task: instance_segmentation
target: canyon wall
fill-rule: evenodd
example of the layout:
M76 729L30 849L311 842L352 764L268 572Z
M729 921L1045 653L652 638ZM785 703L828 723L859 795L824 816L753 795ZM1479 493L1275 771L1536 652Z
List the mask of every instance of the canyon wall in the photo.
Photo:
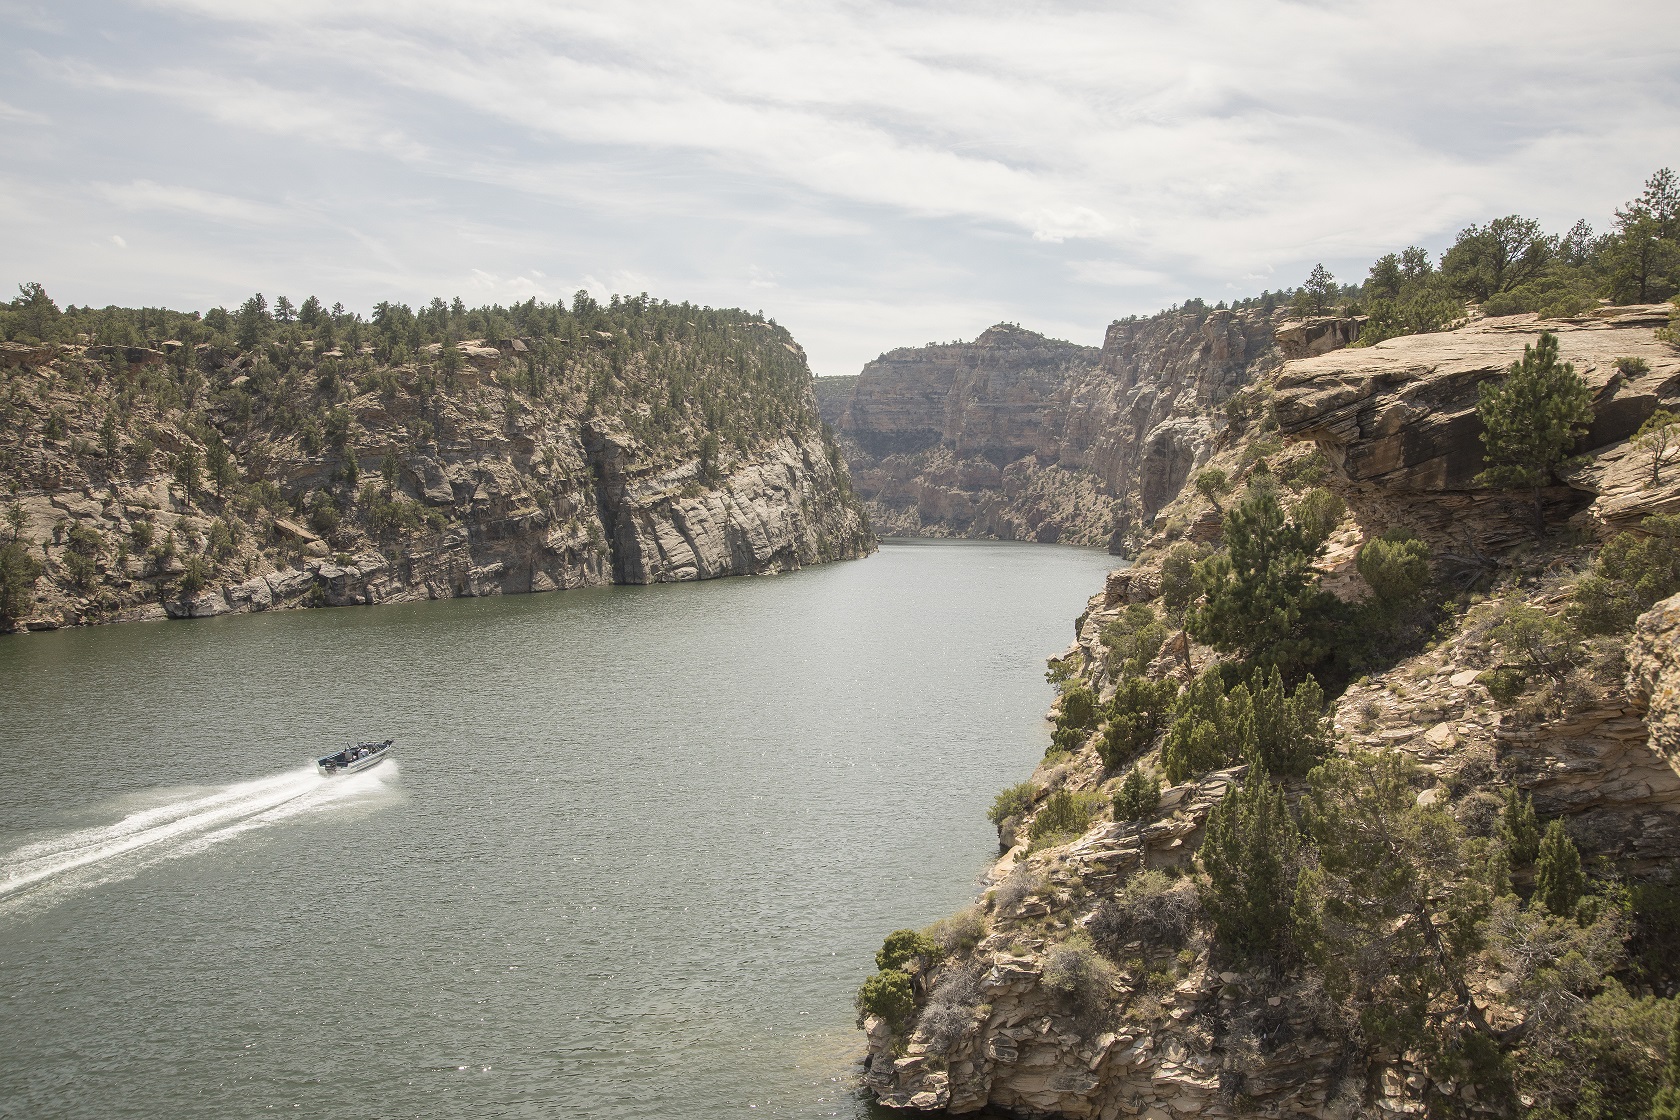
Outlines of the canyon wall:
M982 537L1103 546L1118 554L1145 539L1154 516L1207 457L1224 422L1220 406L1253 377L1276 361L1272 320L1257 313L1189 308L1111 324L1100 350L1055 340L1003 323L973 341L895 350L866 365L849 392L822 392L824 418L839 432L858 488L880 533Z
M1650 458L1627 439L1653 410L1680 402L1680 353L1652 334L1668 317L1667 308L1613 308L1574 320L1538 322L1533 315L1481 320L1461 329L1291 360L1262 384L1293 447L1258 425L1220 440L1209 462L1239 479L1263 468L1288 506L1322 483L1349 507L1320 562L1326 585L1350 600L1369 593L1351 566L1361 544L1392 529L1410 529L1430 541L1441 588L1468 574L1490 596L1467 595L1430 640L1396 652L1388 667L1357 680L1330 705L1331 751L1397 751L1417 766L1407 800L1446 813L1473 843L1491 843L1508 790L1530 796L1542 822L1559 820L1593 872L1665 889L1680 886L1679 596L1657 604L1629 634L1602 637L1552 700L1495 698L1489 674L1513 662L1492 625L1508 600L1559 619L1599 540L1651 513L1680 509L1680 469L1650 480ZM991 1107L1019 1117L1186 1118L1527 1115L1535 1100L1490 1089L1499 1079L1412 1048L1370 1045L1314 967L1243 964L1201 909L1197 853L1212 809L1248 769L1236 764L1169 785L1139 821L1110 820L1106 803L1129 768L1160 771L1159 745L1111 771L1098 756L1098 731L1079 750L1049 757L1032 776L1032 804L999 827L1005 852L973 909L930 931L946 954L912 970L918 1009L902 1033L870 1016L865 1084L885 1104L963 1114ZM1475 386L1501 372L1547 329L1595 393L1596 421L1577 449L1588 458L1546 495L1556 532L1539 540L1526 525L1528 497L1475 487L1482 460ZM1117 691L1110 646L1129 610L1158 607L1165 551L1183 540L1218 543L1220 518L1210 499L1186 487L1168 500L1136 566L1115 572L1078 621L1078 641L1057 660L1105 701ZM1553 1030L1543 955L1530 962L1496 930L1466 966L1470 1013L1509 1055ZM1035 816L1063 789L1105 806L1078 835L1030 836ZM1219 659L1179 629L1144 675L1184 682ZM1567 1096L1578 1079L1572 1053L1562 1052L1572 1076L1549 1091ZM1290 801L1304 796L1302 781L1281 783Z
M682 349L671 344L697 395L755 362L780 398L781 415L758 399L754 415L720 386L707 409L679 396L646 364L659 352L626 333L606 331L551 346L552 365L538 360L539 342L461 343L454 357L385 361L370 352L350 361L281 346L188 359L153 348L6 344L0 362L0 458L8 483L6 532L39 573L0 627L37 630L81 623L532 592L619 583L646 584L776 572L867 554L875 545L837 446L822 428L803 356L781 330L711 312L729 350L710 371ZM615 385L620 401L603 400L602 384ZM642 381L653 406L635 402Z

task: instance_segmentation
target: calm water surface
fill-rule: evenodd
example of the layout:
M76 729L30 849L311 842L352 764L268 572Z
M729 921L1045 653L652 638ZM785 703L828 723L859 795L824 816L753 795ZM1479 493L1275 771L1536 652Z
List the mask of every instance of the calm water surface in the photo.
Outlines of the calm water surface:
M865 1116L851 1066L861 1048L848 1004L886 930L924 924L966 903L996 844L983 813L996 789L1022 778L1046 745L1044 659L1067 644L1073 619L1114 561L1104 554L1026 544L888 543L876 557L775 578L122 626L0 641L0 1116L663 1117ZM395 762L329 784L306 762L349 736L398 738Z

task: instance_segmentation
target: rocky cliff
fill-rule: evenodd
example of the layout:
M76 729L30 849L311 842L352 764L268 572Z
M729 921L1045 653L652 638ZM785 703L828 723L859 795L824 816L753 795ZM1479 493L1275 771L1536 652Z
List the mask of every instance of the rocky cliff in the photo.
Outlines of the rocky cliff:
M1053 752L1033 776L1026 804L999 826L1005 852L973 909L926 931L934 947L909 964L917 1009L900 1032L870 1016L866 1086L898 1108L1097 1118L1619 1115L1604 1093L1650 1094L1666 1043L1607 1010L1634 1006L1671 1023L1674 970L1633 956L1672 937L1658 914L1680 884L1679 595L1644 613L1632 634L1566 639L1566 611L1601 538L1674 505L1674 473L1652 485L1627 438L1654 408L1680 400L1680 355L1652 335L1667 313L1623 307L1568 322L1516 317L1290 361L1258 387L1296 444L1281 448L1263 424L1221 438L1209 461L1240 481L1262 477L1294 508L1320 483L1346 499L1347 511L1319 562L1324 585L1350 601L1372 593L1352 566L1361 545L1386 532L1409 528L1436 543L1437 595L1465 587L1430 639L1399 650L1330 704L1330 757L1357 751L1396 751L1414 767L1404 802L1467 838L1463 879L1502 845L1502 806L1512 789L1530 798L1541 822L1558 820L1595 875L1626 910L1551 920L1536 900L1486 902L1463 963L1468 1003L1434 1002L1448 1044L1388 1044L1310 961L1248 963L1221 940L1201 901L1206 875L1196 858L1215 804L1248 774L1239 764L1168 786L1140 820L1113 820L1107 804L1127 771L1161 772L1160 742L1111 770L1099 756L1100 728L1072 753ZM1554 521L1575 520L1541 540L1518 530L1525 498L1474 488L1481 455L1474 386L1510 365L1547 328L1596 393L1598 419L1579 449L1590 459L1550 496ZM1114 573L1079 621L1077 643L1053 663L1108 701L1119 683L1116 661L1140 609L1162 620L1163 559L1174 544L1218 545L1221 516L1208 497L1187 489L1169 498L1136 566ZM1514 697L1501 682L1523 655L1500 621L1524 610L1529 630L1580 643L1554 682ZM1222 658L1178 630L1146 665L1146 679L1185 681ZM1063 795L1097 814L1070 833L1036 825ZM1633 1055L1611 1075L1587 1038L1616 1038ZM1451 1058L1452 1040L1476 1032L1492 1049L1475 1062ZM1282 785L1291 803L1307 794L1299 780ZM1515 867L1518 889L1535 889L1530 873Z
M803 355L784 330L742 313L645 303L573 313L559 311L542 334L407 346L363 325L338 323L338 344L307 337L335 329L266 321L267 339L251 347L211 333L208 341L115 346L90 339L6 347L0 366L0 458L8 488L6 530L38 573L9 622L22 629L167 616L192 617L292 606L363 604L777 572L865 554L874 544L837 447L823 431ZM167 325L191 338L196 315Z
M832 391L823 412L842 437L859 491L876 525L886 533L987 537L1106 546L1117 553L1144 540L1153 517L1211 451L1214 434L1224 425L1222 406L1243 384L1275 362L1272 320L1255 312L1210 311L1198 304L1143 320L1117 321L1110 326L1100 350L1061 342L1009 325L994 326L975 341L892 351L864 368L848 398Z

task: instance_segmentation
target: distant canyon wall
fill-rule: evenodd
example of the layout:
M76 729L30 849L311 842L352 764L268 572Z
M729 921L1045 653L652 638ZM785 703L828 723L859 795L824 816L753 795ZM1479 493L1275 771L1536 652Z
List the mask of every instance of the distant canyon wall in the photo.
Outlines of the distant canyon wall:
M1016 539L1105 547L1118 555L1144 536L1155 513L1177 493L1197 464L1206 460L1223 422L1219 407L1259 371L1277 363L1271 318L1250 312L1181 310L1110 325L1101 349L1051 339L1016 326L999 324L971 342L900 349L883 354L854 378L819 380L818 397L824 418L838 433L874 526L882 534Z

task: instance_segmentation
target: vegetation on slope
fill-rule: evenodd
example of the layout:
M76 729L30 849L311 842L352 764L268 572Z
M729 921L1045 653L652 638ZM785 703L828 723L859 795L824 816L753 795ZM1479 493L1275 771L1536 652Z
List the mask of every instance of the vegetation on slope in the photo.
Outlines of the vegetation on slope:
M255 295L234 311L179 312L158 308L59 308L39 284L27 284L0 312L0 329L9 343L0 362L0 476L9 482L7 540L0 558L0 626L22 617L41 575L78 602L81 618L95 619L294 560L313 536L339 555L375 548L389 555L455 538L468 511L423 478L428 463L499 448L524 465L497 515L547 519L577 550L604 549L599 519L577 497L589 473L576 448L579 425L600 417L633 440L641 470L697 462L696 486L718 480L746 455L793 432L820 433L805 357L784 328L751 313L616 296L604 306L580 291L572 303L471 307L438 299L418 309L382 302L368 318L310 297L299 305ZM103 533L40 502L30 514L18 498L23 492L100 494L121 529ZM838 447L826 440L830 462L839 465Z
M992 945L1039 956L1046 991L1067 979L1073 1033L1130 1030L1194 963L1208 975L1253 976L1308 1021L1341 1070L1367 1070L1369 1095L1390 1095L1380 1076L1400 1066L1427 1070L1422 1101L1429 1115L1529 1115L1560 1120L1674 1114L1679 972L1664 946L1680 931L1680 891L1583 855L1565 819L1540 817L1513 769L1462 758L1443 774L1398 749L1335 742L1325 697L1416 659L1445 676L1431 651L1446 640L1487 650L1495 664L1479 677L1514 737L1537 737L1549 721L1590 710L1621 683L1628 635L1639 613L1680 589L1680 518L1660 515L1596 548L1574 536L1543 533L1469 587L1434 581L1428 544L1398 529L1363 541L1355 565L1370 591L1354 602L1328 592L1321 561L1346 512L1335 495L1317 488L1312 456L1280 452L1261 423L1226 458L1238 467L1208 469L1191 484L1218 515L1218 529L1155 558L1156 595L1115 609L1095 660L1052 663L1060 690L1053 743L1040 780L1006 789L991 809L1005 845L1033 841L984 905ZM1528 489L1551 480L1591 415L1581 381L1546 335L1481 396L1490 483ZM1128 874L1112 892L1030 858L1046 841L1065 844L1102 819L1081 798L1111 790L1109 837L1142 836L1161 811L1161 777L1177 784L1177 805L1211 782L1229 787L1208 815L1194 863ZM1637 446L1660 478L1672 417L1643 428ZM1221 1001L1210 1036L1233 1048L1253 1025ZM932 1009L944 980L931 975L911 993ZM1191 677L1192 648L1218 656ZM920 1026L915 1038L936 1055L944 1053Z

